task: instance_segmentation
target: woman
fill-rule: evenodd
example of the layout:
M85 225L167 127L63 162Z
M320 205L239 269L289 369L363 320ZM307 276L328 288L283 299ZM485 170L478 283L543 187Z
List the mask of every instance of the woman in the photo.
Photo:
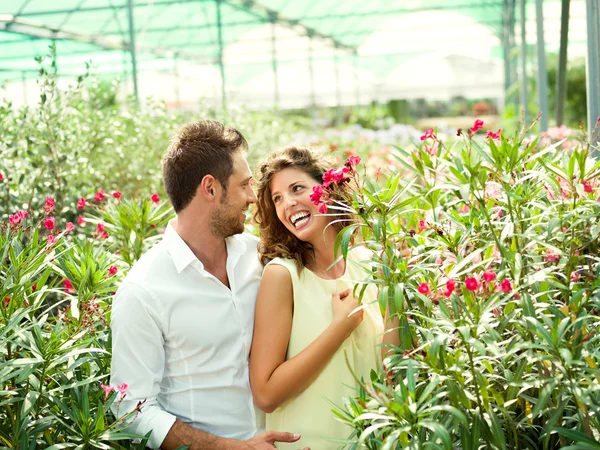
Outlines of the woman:
M358 376L369 380L370 369L376 369L381 360L381 344L383 333L383 320L376 299L376 290L372 285L367 288L363 297L363 307L357 311L358 301L352 295L353 282L363 280L366 274L357 262L362 259L357 249L350 251L347 261L335 259L334 244L337 233L347 222L330 223L333 217L319 214L318 207L309 199L314 187L322 183L323 174L332 166L320 154L305 148L289 147L273 155L261 167L256 218L261 236L261 259L265 268L257 299L254 335L250 359L250 381L256 404L267 413L266 428L272 430L292 430L303 437L289 448L310 446L313 450L336 449L352 430L334 417L330 402L341 406L343 398L357 394L358 385L347 366ZM325 438L338 439L337 443Z

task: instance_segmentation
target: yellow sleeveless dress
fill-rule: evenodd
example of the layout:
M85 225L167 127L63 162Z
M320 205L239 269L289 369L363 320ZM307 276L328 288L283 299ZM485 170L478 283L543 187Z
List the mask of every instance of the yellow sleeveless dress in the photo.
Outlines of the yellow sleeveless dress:
M369 380L371 368L377 370L381 364L381 348L377 345L382 341L383 327L383 319L378 305L376 288L371 284L365 291L363 301L367 306L361 323L337 351L317 379L301 394L283 404L272 413L266 415L266 430L283 431L302 434L301 440L292 444L277 443L278 449L295 449L309 447L313 450L327 450L340 448L340 439L347 439L352 431L350 427L336 418L332 412L332 406L328 400L341 407L345 398L356 395L358 391L358 384L351 375L349 368L359 377ZM337 280L328 280L319 277L306 268L299 273L293 260L277 258L268 263L277 264L287 268L291 275L293 286L294 308L291 333L286 359L290 359L299 353L317 338L330 324L333 317L331 299L332 294L353 287L356 282L365 280L365 272L357 263L360 259L360 248L349 251L345 274ZM338 442L327 440L336 438Z

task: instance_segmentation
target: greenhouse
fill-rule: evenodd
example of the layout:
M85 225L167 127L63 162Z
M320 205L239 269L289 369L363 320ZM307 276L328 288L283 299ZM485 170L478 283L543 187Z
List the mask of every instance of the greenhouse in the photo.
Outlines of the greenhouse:
M3 0L0 4L0 434L0 449L289 449L600 450L600 1L586 0Z

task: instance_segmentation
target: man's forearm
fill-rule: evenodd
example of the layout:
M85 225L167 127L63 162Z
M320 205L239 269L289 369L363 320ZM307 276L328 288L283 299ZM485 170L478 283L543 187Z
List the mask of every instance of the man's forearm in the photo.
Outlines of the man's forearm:
M164 440L161 446L161 450L173 450L179 447L190 445L189 450L244 450L248 447L244 446L244 442L226 438L218 437L194 428L178 420L176 420Z

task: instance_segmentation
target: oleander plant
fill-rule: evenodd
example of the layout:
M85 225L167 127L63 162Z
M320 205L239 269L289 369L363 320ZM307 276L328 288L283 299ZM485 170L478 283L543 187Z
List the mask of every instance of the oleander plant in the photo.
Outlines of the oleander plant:
M357 219L340 232L336 244L344 257L352 246L363 246L371 250L372 259L365 262L365 279L357 283L357 292L370 283L379 286L379 305L393 315L387 326L400 334L400 348L391 348L381 373L373 372L370 380L363 380L361 392L335 409L335 414L354 429L346 448L391 449L600 449L600 336L600 261L599 257L600 173L598 138L599 124L575 146L562 147L564 140L544 143L529 137L531 126L507 137L502 130L481 133L482 121L478 121L447 149L431 128L421 137L422 144L412 151L396 148L393 153L405 170L376 183L366 175L355 155L342 168L330 170L313 193L313 201L331 215L351 214Z

